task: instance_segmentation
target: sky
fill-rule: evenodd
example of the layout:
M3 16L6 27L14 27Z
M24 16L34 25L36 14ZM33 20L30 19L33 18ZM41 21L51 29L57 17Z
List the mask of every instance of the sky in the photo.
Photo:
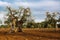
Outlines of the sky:
M46 13L47 11L52 12L60 12L60 0L0 0L0 21L1 19L3 23L5 19L4 18L7 12L6 6L9 6L15 8L19 8L20 6L27 7L25 8L29 7L31 9L32 15L35 21L38 22L44 21L44 20L46 17Z

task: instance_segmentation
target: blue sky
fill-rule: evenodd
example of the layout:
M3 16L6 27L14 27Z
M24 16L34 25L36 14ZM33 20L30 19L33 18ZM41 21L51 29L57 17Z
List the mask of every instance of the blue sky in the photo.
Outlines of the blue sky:
M14 8L18 8L19 6L28 7L31 9L32 15L34 18L36 22L40 22L44 20L46 16L45 15L45 14L47 11L52 12L60 12L60 0L0 0L0 18L3 22L4 21L4 17L7 12L6 11L6 6L9 6Z

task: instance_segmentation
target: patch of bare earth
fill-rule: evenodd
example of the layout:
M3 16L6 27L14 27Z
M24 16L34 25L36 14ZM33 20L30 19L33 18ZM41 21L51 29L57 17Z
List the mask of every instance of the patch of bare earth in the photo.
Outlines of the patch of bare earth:
M0 28L0 40L60 40L60 29L58 28L59 29L53 28L27 28L23 29L22 28L23 32L9 33L9 29L11 28Z

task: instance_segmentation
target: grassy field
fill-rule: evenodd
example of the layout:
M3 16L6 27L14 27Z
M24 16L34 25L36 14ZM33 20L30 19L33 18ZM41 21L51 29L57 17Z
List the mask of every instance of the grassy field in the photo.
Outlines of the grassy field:
M60 40L60 28L56 29L57 28L27 28L21 29L24 31L22 32L10 33L9 34L9 29L11 28L0 28L0 40Z

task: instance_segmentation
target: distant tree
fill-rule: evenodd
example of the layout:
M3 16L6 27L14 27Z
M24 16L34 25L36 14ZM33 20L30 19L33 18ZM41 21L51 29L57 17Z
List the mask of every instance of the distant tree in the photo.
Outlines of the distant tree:
M12 32L13 31L15 30L13 30L15 26L16 28L17 26L17 31L20 32L22 32L22 29L21 29L24 23L27 22L28 26L29 25L33 24L30 22L31 20L29 17L31 14L30 8L24 8L22 7L17 10L11 9L11 7L7 7L9 15L8 13L8 16L7 21L4 22L6 23L7 22L11 27ZM17 15L17 16L16 17L16 15Z
M56 18L55 20L56 15L54 11L54 13L51 13L47 12L46 14L47 18L46 16L46 22L48 22L44 25L47 25L47 28L50 24L50 27L56 27Z
M4 22L7 23L11 28L11 32L14 32L15 31L16 23L18 19L19 18L15 15L19 13L18 10L12 9L11 7L7 7L8 11L8 14L5 16L8 16L7 20Z
M57 21L58 23L56 27L56 28L60 28L60 13L58 12L57 12L59 16Z

